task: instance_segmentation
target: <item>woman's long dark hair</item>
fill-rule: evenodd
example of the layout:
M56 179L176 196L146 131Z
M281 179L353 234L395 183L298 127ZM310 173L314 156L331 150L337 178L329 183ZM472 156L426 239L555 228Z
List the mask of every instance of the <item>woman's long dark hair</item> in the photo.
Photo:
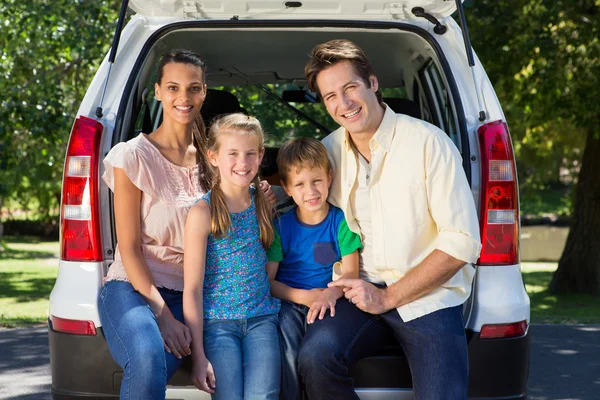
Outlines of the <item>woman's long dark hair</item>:
M205 193L212 187L213 181L213 173L208 160L207 151L207 140L206 128L201 114L199 110L192 128L192 138L193 144L196 149L196 161L199 166L199 180L200 186ZM163 75L165 66L171 63L186 64L195 66L201 70L203 83L206 84L206 66L203 60L196 53L183 49L175 49L163 55L160 60L157 70L157 83L160 85Z

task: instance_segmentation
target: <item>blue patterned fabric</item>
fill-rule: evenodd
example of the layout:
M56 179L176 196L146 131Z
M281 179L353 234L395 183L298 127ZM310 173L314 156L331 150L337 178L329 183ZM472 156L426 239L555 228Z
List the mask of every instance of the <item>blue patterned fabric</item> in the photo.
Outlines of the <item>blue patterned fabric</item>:
M266 270L267 259L265 250L261 241L253 194L251 204L246 210L239 213L230 213L232 223L227 235L216 239L211 233L208 237L203 299L204 303L204 318L224 320L245 319L277 313L280 307L280 301L272 297L270 293L270 286ZM210 204L211 190L201 198Z

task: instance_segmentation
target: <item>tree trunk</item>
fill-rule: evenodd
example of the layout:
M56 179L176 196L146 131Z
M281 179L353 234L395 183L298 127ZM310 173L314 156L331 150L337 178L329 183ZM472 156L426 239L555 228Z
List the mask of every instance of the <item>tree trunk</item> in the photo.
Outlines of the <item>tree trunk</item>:
M551 294L582 293L600 295L600 139L593 130L588 130L587 137L581 167L576 188L576 195L569 232L565 247L557 268L549 287Z

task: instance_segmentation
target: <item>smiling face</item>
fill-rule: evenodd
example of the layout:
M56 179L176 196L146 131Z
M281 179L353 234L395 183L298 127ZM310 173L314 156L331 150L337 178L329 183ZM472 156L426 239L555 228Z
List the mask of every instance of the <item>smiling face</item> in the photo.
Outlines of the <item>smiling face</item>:
M221 185L231 185L239 187L249 187L257 173L264 154L264 148L260 148L260 140L256 135L244 132L232 130L219 133L218 151L208 151L210 161L213 166L218 168Z
M287 175L286 183L282 182L285 192L292 197L294 201L298 206L298 215L302 221L304 215L326 211L328 210L327 199L331 182L331 175L327 173L325 169L320 167L310 168L304 168L300 169L292 168Z
M369 82L365 82L357 73L349 61L341 61L319 72L316 78L316 82L326 108L333 119L347 130L352 136L359 135L373 136L383 119L384 110L377 98L378 82L375 76L369 77Z
M162 102L163 110L163 119L172 123L187 125L192 123L200 111L206 95L206 86L203 80L203 74L200 68L192 64L178 63L173 62L165 65L162 76L161 81L155 84L155 93L156 99Z

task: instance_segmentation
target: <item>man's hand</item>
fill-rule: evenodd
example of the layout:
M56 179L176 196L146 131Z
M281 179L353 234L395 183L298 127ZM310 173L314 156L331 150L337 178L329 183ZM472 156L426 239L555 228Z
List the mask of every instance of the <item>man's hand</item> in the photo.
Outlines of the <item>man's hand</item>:
M260 181L259 185L260 189L265 195L268 201L273 205L277 200L276 196L270 184L265 180L261 181Z
M334 317L335 313L335 306L337 299L341 297L341 293L339 289L331 288L323 290L317 298L312 304L307 314L307 323L310 324L314 323L317 318L321 320L325 317L327 311L329 308L331 317Z
M386 312L393 308L387 304L386 289L380 289L373 285L361 279L340 279L328 284L329 287L341 287L344 292L344 296L358 308L363 311L373 314L381 314Z

